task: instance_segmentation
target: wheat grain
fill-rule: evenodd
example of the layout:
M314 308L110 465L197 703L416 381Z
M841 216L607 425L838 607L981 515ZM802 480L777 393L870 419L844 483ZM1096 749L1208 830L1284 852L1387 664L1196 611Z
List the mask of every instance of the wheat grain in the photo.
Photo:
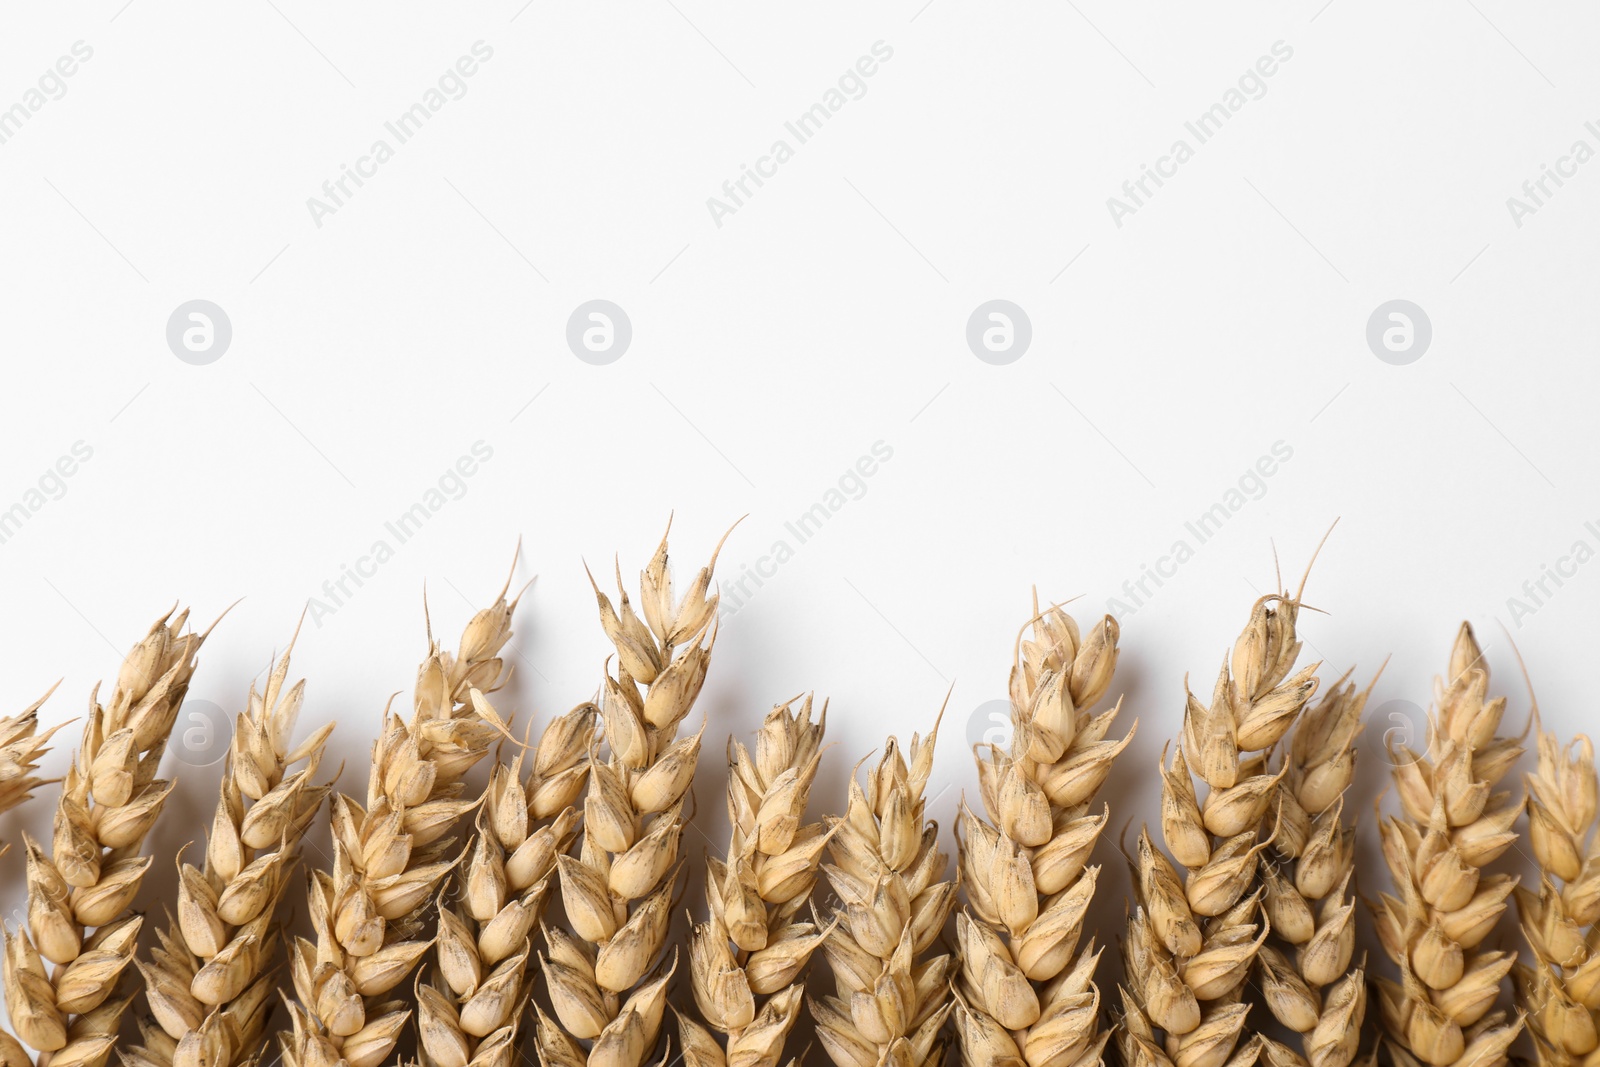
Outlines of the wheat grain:
M45 782L33 776L40 759L49 749L45 747L54 734L65 724L58 724L41 733L39 729L38 711L54 691L53 685L41 698L17 715L0 717L0 812L9 811L30 798L34 790Z
M1538 1067L1570 1067L1591 1062L1600 1043L1600 955L1596 951L1595 923L1600 917L1600 862L1593 833L1596 817L1598 782L1590 738L1580 734L1565 748L1556 736L1541 729L1537 733L1537 769L1528 779L1529 839L1541 875L1538 893L1520 887L1514 890L1522 927L1532 955L1531 963L1513 969L1517 1006L1525 1013Z
M1094 811L1094 796L1134 734L1131 728L1120 740L1105 740L1121 704L1097 715L1091 711L1109 689L1117 660L1118 624L1107 615L1082 639L1076 620L1055 606L1041 614L1035 602L1029 640L1019 635L1009 686L1013 732L1009 754L996 745L975 746L985 818L962 806L957 850L969 908L957 917L962 973L955 1025L967 1062L1056 1067L1097 1062L1110 1035L1100 1027L1100 993L1092 978L1100 953L1093 937L1080 946L1085 916L1100 870L1087 862L1110 813Z
M837 1067L868 1067L882 1063L904 1067L936 1067L943 1062L946 1042L940 1033L954 1005L950 986L957 964L950 954L928 956L956 902L957 882L940 880L948 860L938 846L938 824L925 820L925 790L931 772L938 720L927 738L911 737L909 765L894 737L889 738L880 762L868 772L866 787L852 774L846 814L829 820L828 863L823 866L839 902L832 911L833 932L824 941L824 952L834 978L835 994L807 1001L821 1044Z
M677 728L690 712L703 683L716 635L715 618L719 597L710 590L716 552L680 599L674 598L665 536L639 581L644 619L636 614L618 576L618 605L594 587L602 625L617 654L617 673L605 677L601 709L608 755L591 754L579 856L556 857L567 927L543 926L545 952L538 955L554 1018L536 1004L536 1047L545 1067L636 1067L652 1056L659 1042L667 985L677 965L662 961L672 901L683 865L677 856L684 823L684 802L699 755L700 733L678 739Z
M1493 1008L1516 957L1510 952L1486 951L1480 946L1504 911L1517 879L1482 871L1517 840L1512 827L1524 808L1523 800L1495 788L1523 751L1517 739L1496 737L1506 707L1505 697L1486 699L1490 675L1470 626L1463 622L1455 640L1446 677L1435 680L1435 706L1429 711L1427 754L1391 743L1389 751L1401 813L1381 820L1383 854L1398 894L1383 893L1374 907L1378 940L1400 969L1399 981L1379 977L1376 990L1380 1017L1396 1067L1460 1065L1500 1067L1523 1022Z
M122 1056L127 1067L252 1067L260 1058L275 985L271 967L275 944L282 932L275 920L303 835L332 787L314 782L333 723L324 724L291 750L289 741L304 698L304 680L286 686L294 642L273 664L262 689L251 684L246 710L237 716L210 831L205 841L202 868L178 859L177 914L145 961L138 961L152 1018L140 1025L146 1041ZM290 774L290 768L303 760L306 766Z
M1220 672L1208 707L1188 691L1180 743L1169 764L1162 753L1162 832L1171 861L1142 829L1133 860L1136 896L1123 945L1126 975L1117 1038L1124 1063L1133 1067L1244 1067L1268 1050L1259 1034L1238 1044L1251 1007L1245 985L1268 933L1257 872L1261 853L1277 837L1308 834L1307 818L1279 786L1287 772L1269 772L1268 753L1288 732L1317 688L1315 663L1290 676L1302 647L1296 635L1299 593L1261 597ZM1275 811L1273 834L1262 834L1267 811ZM1190 768L1209 789L1201 800Z
M456 903L440 901L436 977L418 988L418 1029L425 1063L431 1067L509 1067L516 1054L516 1041L532 987L530 935L543 916L557 857L570 849L579 818L575 806L589 772L587 757L594 742L598 709L588 702L549 722L533 749L529 777L521 776L525 754L520 750L509 764L497 763L491 773L475 836L456 875Z
M1257 975L1265 1004L1279 1022L1301 1035L1299 1054L1268 1038L1273 1064L1315 1067L1349 1067L1357 1055L1366 1008L1365 967L1352 965L1355 937L1353 889L1354 829L1344 817L1344 797L1355 773L1355 745L1370 688L1359 692L1346 676L1334 684L1317 704L1306 708L1293 729L1285 762L1287 776L1275 801L1281 828L1273 844L1285 865L1262 864L1262 902L1273 936L1258 952Z
M0 1062L7 1066L100 1067L112 1051L122 1016L133 996L119 991L119 979L131 961L142 919L131 907L152 860L139 852L173 785L155 776L195 667L195 657L208 634L187 633L187 611L162 616L125 658L108 703L98 703L98 686L91 696L80 747L62 783L50 850L25 834L28 899L26 923L14 933L6 929L3 988L15 1037L0 1032Z
M830 836L823 823L803 824L805 808L819 766L827 709L812 721L812 697L806 696L797 709L794 701L774 707L757 733L755 753L729 738L727 801L732 831L724 859L708 859L706 921L693 926L690 948L690 977L699 1020L678 1012L683 1058L688 1067L770 1067L783 1059L786 1039L799 1016L808 961L829 931L797 918L815 886L822 852ZM725 1043L714 1038L710 1030L724 1034Z
M375 1067L390 1057L412 1012L409 1003L389 997L431 945L433 899L455 863L455 827L479 802L464 796L463 775L486 755L492 742L507 729L484 696L501 685L506 667L498 655L510 638L516 600L507 601L504 588L494 603L470 619L454 656L433 641L418 673L410 719L386 710L383 729L373 748L365 805L347 794L336 795L331 806L333 866L310 871L307 904L316 939L296 938L288 956L296 999L287 1002L292 1029L278 1035L288 1067Z

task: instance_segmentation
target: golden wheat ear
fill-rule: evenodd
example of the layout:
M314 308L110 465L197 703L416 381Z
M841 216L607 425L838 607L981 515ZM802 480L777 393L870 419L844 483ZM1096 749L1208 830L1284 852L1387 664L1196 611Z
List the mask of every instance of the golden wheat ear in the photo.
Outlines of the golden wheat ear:
M1310 834L1310 820L1285 786L1288 769L1271 770L1269 755L1291 730L1318 687L1315 664L1295 670L1301 645L1296 632L1300 594L1260 597L1220 671L1208 705L1188 691L1178 746L1161 759L1162 797L1160 826L1166 852L1142 829L1132 859L1135 895L1122 947L1126 972L1115 1036L1124 1061L1150 1067L1221 1067L1225 1063L1298 1056L1258 1034L1239 1044L1257 994L1250 984L1272 924L1263 911L1262 854L1270 847L1293 854Z
M678 1026L684 1061L690 1067L723 1067L727 1062L776 1064L782 1060L788 1036L801 1012L805 979L811 956L829 932L801 916L816 883L822 852L831 835L823 822L804 823L805 808L821 759L827 706L815 720L810 695L774 707L757 733L754 754L742 743L729 738L727 801L732 829L725 853L708 860L705 921L694 922L689 950L691 986L699 1018L679 1011Z
M163 615L124 659L109 700L102 705L92 693L80 747L62 783L50 848L26 836L28 901L26 921L17 931L5 930L3 990L15 1037L0 1034L0 1060L8 1067L23 1067L44 1059L60 1067L101 1067L109 1057L131 995L118 995L119 979L132 961L142 918L132 907L151 860L139 853L173 786L155 776L195 668L195 657L206 635L186 632L187 611Z
M428 654L419 667L409 717L388 710L372 752L365 802L346 794L334 795L331 806L333 863L308 872L308 910L315 938L295 938L287 953L295 997L286 999L292 1029L277 1034L284 1058L291 1067L375 1067L390 1060L412 1015L412 1002L396 993L431 946L439 923L434 904L444 881L460 859L456 828L481 801L465 796L464 774L483 759L506 728L482 697L502 684L508 670L500 654L511 637L514 606L503 590L494 603L471 617L455 654L443 649L430 636Z
M996 745L976 746L983 814L961 805L958 854L967 907L956 919L962 967L954 1022L966 1063L1067 1064L1097 1060L1110 1036L1099 1019L1100 994L1092 979L1101 950L1081 933L1100 869L1088 861L1109 816L1109 807L1096 811L1094 797L1134 733L1109 741L1106 735L1121 706L1094 712L1113 681L1120 630L1109 615L1082 636L1077 622L1057 605L1033 616L1018 641L1010 682L1012 737L1008 751Z
M1399 971L1399 980L1381 976L1376 983L1378 1014L1394 1059L1404 1065L1501 1067L1508 1062L1507 1051L1524 1024L1493 1008L1515 962L1515 953L1484 950L1483 943L1506 908L1517 879L1485 870L1518 839L1512 827L1524 809L1525 799L1495 789L1523 751L1518 739L1498 736L1507 699L1487 696L1490 674L1470 625L1463 623L1452 646L1447 677L1435 679L1435 700L1427 715L1427 751L1420 754L1403 745L1390 751L1400 813L1383 819L1380 830L1383 852L1397 895L1384 894L1373 907L1379 940Z
M933 1067L943 1062L946 1042L941 1032L954 1006L951 982L958 968L953 955L931 953L956 902L957 882L941 880L949 860L939 847L938 823L925 821L926 795L938 728L937 722L927 738L913 737L907 755L891 736L878 763L867 772L865 785L853 774L844 816L829 819L828 863L823 867L838 902L831 908L832 931L823 943L824 955L833 976L835 994L807 1000L820 1043L835 1064L888 1063Z
M685 822L685 804L700 749L700 734L678 738L678 728L689 715L703 683L715 641L718 597L711 587L716 554L679 597L674 595L665 537L640 578L640 618L622 585L619 568L617 604L594 586L601 624L616 653L616 672L605 677L600 706L606 754L590 745L582 831L577 856L558 854L555 859L566 925L544 927L539 964L547 985L550 1012L536 1004L535 1043L546 1067L586 1064L596 1067L637 1067L658 1057L668 984L678 962L663 959L671 911L684 863L679 854Z
M245 710L236 716L222 776L217 804L202 849L200 867L186 861L179 850L176 914L146 958L138 961L152 1021L164 1036L129 1050L140 1067L244 1067L261 1057L275 990L275 948L282 935L280 906L304 837L331 789L331 783L316 783L325 745L335 726L328 722L296 745L290 743L304 698L304 680L288 684L292 643L273 663L262 686L251 685Z

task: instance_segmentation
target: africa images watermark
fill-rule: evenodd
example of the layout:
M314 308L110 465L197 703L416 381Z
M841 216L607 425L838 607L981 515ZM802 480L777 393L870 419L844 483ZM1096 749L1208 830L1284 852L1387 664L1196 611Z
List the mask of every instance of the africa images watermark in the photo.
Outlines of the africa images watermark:
M793 519L783 523L786 535L776 538L767 552L751 563L744 563L734 577L721 579L719 618L726 619L732 616L748 603L765 583L777 574L778 569L794 557L799 547L810 541L832 517L844 509L850 502L860 500L868 492L868 483L894 455L894 449L881 439L876 441L822 493L819 499Z
M1549 164L1541 164L1540 175L1522 182L1521 197L1514 195L1507 198L1506 207L1516 228L1521 229L1527 218L1537 213L1565 184L1565 180L1576 177L1580 167L1595 158L1597 149L1588 140L1581 137L1572 143L1567 152L1557 158L1553 167ZM1584 131L1600 145L1600 126L1594 119L1584 123Z
M70 46L69 53L61 56L36 79L35 86L24 91L17 103L0 110L0 145L4 145L19 133L25 123L52 101L58 101L68 93L68 80L79 71L81 64L88 62L94 55L93 47L80 39Z
M384 535L375 539L364 554L358 557L354 564L341 564L338 576L322 582L321 597L314 596L307 602L310 617L319 629L326 618L335 614L350 601L366 582L377 576L380 567L395 557L398 549L412 539L428 522L451 502L461 500L468 492L468 482L494 455L494 447L479 439L435 480L417 501L383 524Z
M1220 99L1192 120L1184 123L1185 130L1194 143L1183 137L1176 139L1165 154L1157 158L1154 165L1142 164L1140 175L1122 184L1122 197L1110 196L1106 203L1112 221L1119 230L1124 224L1124 219L1145 206L1166 181L1175 177L1181 166L1193 158L1198 147L1212 139L1234 115L1240 112L1250 101L1259 100L1268 93L1268 79L1277 73L1280 65L1293 57L1294 49L1284 41L1280 39L1271 45L1269 53L1261 56L1222 95Z
M1195 556L1199 548L1214 537L1228 521L1249 503L1263 498L1269 490L1269 481L1294 455L1293 447L1283 440L1277 440L1219 498L1196 518L1184 524L1185 534L1174 541L1166 553L1158 557L1153 564L1142 564L1140 576L1123 582L1122 597L1107 598L1106 611L1119 620L1134 614L1148 603L1162 586L1177 574L1179 568Z
M859 100L867 94L867 80L877 73L882 63L887 63L894 55L894 49L881 39L872 44L869 54L862 56L839 76L834 87L827 88L818 102L784 125L788 138L776 138L766 152L756 159L754 166L741 163L741 174L722 183L722 198L715 196L707 198L706 205L715 226L721 229L725 218L734 214L770 179L776 176L779 167L794 157L797 147L806 143L851 100Z
M480 64L487 63L494 55L494 49L481 39L471 45L469 54L462 55L438 77L434 85L425 90L418 101L383 125L388 137L375 138L365 154L358 157L354 164L341 164L339 175L323 182L322 197L314 196L307 198L306 205L316 229L322 228L325 218L338 212L368 180L377 176L380 167L394 158L398 147L408 143L448 102L461 100L468 92L467 80L479 72Z
M1583 527L1583 536L1574 540L1565 553L1559 556L1550 564L1541 562L1537 576L1523 580L1520 591L1521 595L1507 597L1506 606L1513 628L1523 629L1525 619L1536 614L1552 600L1567 583L1578 576L1579 569L1600 554L1600 522L1586 521Z
M17 501L0 513L0 544L8 543L31 518L51 502L61 500L69 489L68 481L95 455L92 446L82 440L78 440L37 478L34 485L25 490Z

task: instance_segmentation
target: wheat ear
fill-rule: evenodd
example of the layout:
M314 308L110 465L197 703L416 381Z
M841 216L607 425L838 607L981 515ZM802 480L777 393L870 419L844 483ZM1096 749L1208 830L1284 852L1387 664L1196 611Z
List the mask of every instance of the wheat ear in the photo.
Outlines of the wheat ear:
M927 958L956 902L957 882L940 880L949 859L938 847L938 823L925 820L925 788L930 776L939 722L926 739L912 735L909 766L895 738L889 738L880 762L868 772L865 790L853 774L845 816L830 819L829 863L823 867L839 901L833 912L834 930L823 943L837 994L807 1001L821 1044L838 1067L869 1067L886 1063L898 1067L936 1067L943 1062L946 1043L940 1033L954 1005L950 984L958 965L949 953Z
M17 715L0 717L0 812L9 811L31 798L34 789L45 783L33 776L41 757L50 750L46 746L51 738L65 723L58 724L41 733L39 729L38 711L54 691L53 685L41 698ZM10 847L0 844L0 854Z
M686 796L698 758L701 735L675 736L701 690L715 639L718 596L710 590L716 555L698 574L681 600L674 600L665 537L640 579L643 620L635 613L618 576L619 604L595 588L601 623L617 654L617 674L605 678L601 709L608 757L591 752L580 855L556 857L566 926L543 926L545 952L538 956L555 1018L535 1004L537 1051L546 1067L636 1067L652 1056L659 1042L668 984L676 965L661 966L672 904L682 866L678 856Z
M1276 834L1305 833L1307 818L1278 787L1285 773L1268 771L1268 753L1285 736L1317 688L1315 663L1290 676L1302 647L1295 633L1300 600L1284 593L1260 598L1219 674L1209 707L1187 691L1182 736L1170 764L1162 757L1162 832L1171 861L1142 828L1133 860L1136 903L1130 915L1123 945L1126 979L1122 992L1123 1011L1117 1036L1124 1063L1132 1067L1244 1067L1264 1051L1260 1035L1238 1045L1252 1003L1245 988L1269 929L1260 912L1262 893L1257 875L1260 855ZM1264 816L1277 809L1275 834L1262 834ZM1208 788L1200 800L1190 768Z
M272 964L275 943L282 934L275 918L303 837L332 786L313 783L333 724L328 722L291 750L290 738L304 698L304 680L286 687L293 642L271 667L263 688L251 684L246 710L237 716L210 831L205 841L202 868L178 859L177 917L157 935L160 943L140 966L152 1019L141 1023L143 1044L122 1055L126 1067L253 1067L265 1049L264 1034L275 986ZM290 774L290 768L303 760L306 766Z
M1013 732L1009 755L997 745L974 746L985 816L962 805L958 854L969 908L956 917L962 971L955 1025L966 1062L1055 1067L1097 1062L1110 1035L1100 1027L1100 993L1092 979L1100 953L1093 937L1080 946L1084 920L1100 869L1088 862L1110 810L1093 811L1093 797L1134 734L1131 728L1120 740L1105 740L1121 704L1097 715L1090 711L1109 690L1117 659L1118 624L1108 614L1082 639L1076 621L1055 606L1040 614L1036 603L1030 638L1019 640L1009 683Z
M1381 847L1398 895L1383 893L1374 908L1378 940L1400 969L1400 981L1379 977L1376 990L1380 1017L1396 1067L1460 1065L1500 1067L1523 1022L1493 1009L1516 955L1480 947L1507 906L1516 878L1482 871L1517 840L1512 827L1524 809L1523 799L1495 789L1523 751L1517 739L1496 737L1506 707L1505 697L1486 699L1490 675L1470 626L1463 622L1452 648L1447 677L1435 680L1435 704L1428 714L1428 753L1420 755L1406 746L1390 744L1389 752L1401 813L1381 820Z
M1258 951L1257 976L1264 1003L1280 1023L1301 1035L1299 1053L1267 1037L1267 1059L1280 1067L1349 1067L1359 1051L1367 997L1364 967L1352 966L1355 938L1353 885L1355 831L1344 815L1345 795L1355 772L1355 745L1369 691L1359 691L1345 676L1332 686L1317 704L1306 708L1293 729L1285 762L1287 775L1275 804L1278 815L1274 850L1286 862L1262 864L1262 904L1271 928L1271 939Z
M725 858L708 858L706 922L694 924L689 952L691 983L700 1021L679 1012L678 1022L684 1062L689 1067L772 1066L783 1060L786 1039L800 1013L808 960L828 932L798 918L816 883L822 851L830 836L823 823L803 824L805 808L820 762L827 707L814 722L809 694L796 709L794 701L774 707L757 733L753 757L744 744L729 740L727 801L732 831ZM726 1036L725 1048L706 1027Z
M455 880L455 902L440 900L436 978L418 986L418 1028L425 1064L432 1067L510 1067L517 1054L517 1038L532 988L531 935L545 912L557 856L570 850L578 822L577 803L589 772L587 757L595 739L598 709L588 702L549 722L532 751L528 778L521 773L526 755L520 748L511 762L494 765L474 838Z
M498 688L506 669L499 655L509 638L515 605L502 591L496 602L470 619L454 656L430 639L429 653L419 669L410 719L386 711L383 729L373 748L365 805L347 794L335 795L331 808L333 867L309 871L308 909L316 939L295 938L288 957L296 999L287 1001L292 1030L278 1033L285 1060L292 1067L376 1067L391 1055L412 1012L406 1000L388 998L431 945L433 898L454 865L456 824L479 801L464 797L463 775L483 758L506 728L482 694Z
M1593 747L1588 737L1580 734L1565 748L1554 734L1539 730L1537 771L1526 779L1529 795L1529 839L1541 876L1538 894L1520 887L1515 891L1522 927L1533 956L1531 964L1514 968L1517 1006L1525 1013L1539 1067L1573 1067L1590 1061L1600 1044L1600 952L1596 951L1594 925L1600 917L1600 860L1593 835L1599 790Z
M151 860L139 853L173 785L155 776L195 667L195 657L207 635L185 632L187 611L159 618L124 660L109 701L102 706L93 692L79 750L62 783L50 851L26 834L28 906L26 924L14 933L7 928L2 986L15 1037L0 1033L0 1062L6 1067L30 1067L36 1060L23 1045L38 1051L37 1061L56 1067L101 1067L115 1045L119 1024L133 994L119 993L119 978L131 961L142 919L131 907Z

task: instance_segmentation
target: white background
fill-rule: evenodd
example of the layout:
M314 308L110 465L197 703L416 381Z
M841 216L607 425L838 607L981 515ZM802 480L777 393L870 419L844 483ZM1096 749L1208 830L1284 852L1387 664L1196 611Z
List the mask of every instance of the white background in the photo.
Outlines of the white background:
M506 709L541 720L594 692L606 652L582 565L636 576L672 513L674 558L685 579L739 515L718 572L735 579L880 440L894 455L724 626L701 707L712 722L697 789L709 837L721 835L722 735L750 731L770 704L811 688L832 699L829 752L812 810L833 808L852 764L893 732L925 730L953 685L934 787L942 824L974 780L964 734L973 709L999 696L1032 589L1094 617L1280 440L1294 455L1124 625L1118 688L1141 727L1112 789L1113 826L1155 813L1154 761L1179 719L1186 671L1203 691L1279 556L1289 581L1339 517L1307 587L1306 653L1366 677L1392 655L1375 695L1357 807L1377 794L1385 731L1412 731L1461 618L1477 625L1518 730L1528 707L1504 624L1526 659L1548 723L1568 734L1588 721L1600 567L1585 568L1516 620L1507 602L1582 539L1597 548L1591 319L1600 163L1584 168L1519 227L1505 203L1599 119L1592 9L1479 0L1160 6L927 3L753 7L678 0L625 4L312 5L293 0L228 5L117 0L84 5L7 5L0 37L0 108L15 104L79 40L94 54L0 149L5 373L0 440L0 511L17 502L79 440L94 456L0 548L0 699L17 710L61 678L49 719L78 715L92 686L175 598L207 621L243 597L207 645L190 695L233 711L308 604L479 440L494 456L347 603L304 628L294 665L309 681L305 726L336 718L344 787L357 792L381 710L424 654L423 593L446 640L500 586L520 536L517 583L539 576L519 613ZM320 228L306 204L481 39L494 56ZM716 225L706 204L881 40L894 55L742 208ZM1294 55L1139 211L1115 224L1106 205L1282 40ZM594 297L626 309L634 341L617 363L593 367L566 348L567 316ZM1379 361L1365 340L1368 315L1392 298L1416 302L1432 321L1431 348L1405 367ZM982 363L964 340L973 308L999 297L1027 310L1034 340L1010 366ZM171 311L197 297L226 309L234 339L212 365L180 362L164 339ZM220 768L171 763L180 790L155 839L164 856L200 829ZM48 826L50 791L0 830ZM17 849L4 882L8 911L20 896ZM1120 893L1106 892L1099 919L1120 918ZM1126 881L1108 842L1107 886ZM73 727L47 763L59 772Z

